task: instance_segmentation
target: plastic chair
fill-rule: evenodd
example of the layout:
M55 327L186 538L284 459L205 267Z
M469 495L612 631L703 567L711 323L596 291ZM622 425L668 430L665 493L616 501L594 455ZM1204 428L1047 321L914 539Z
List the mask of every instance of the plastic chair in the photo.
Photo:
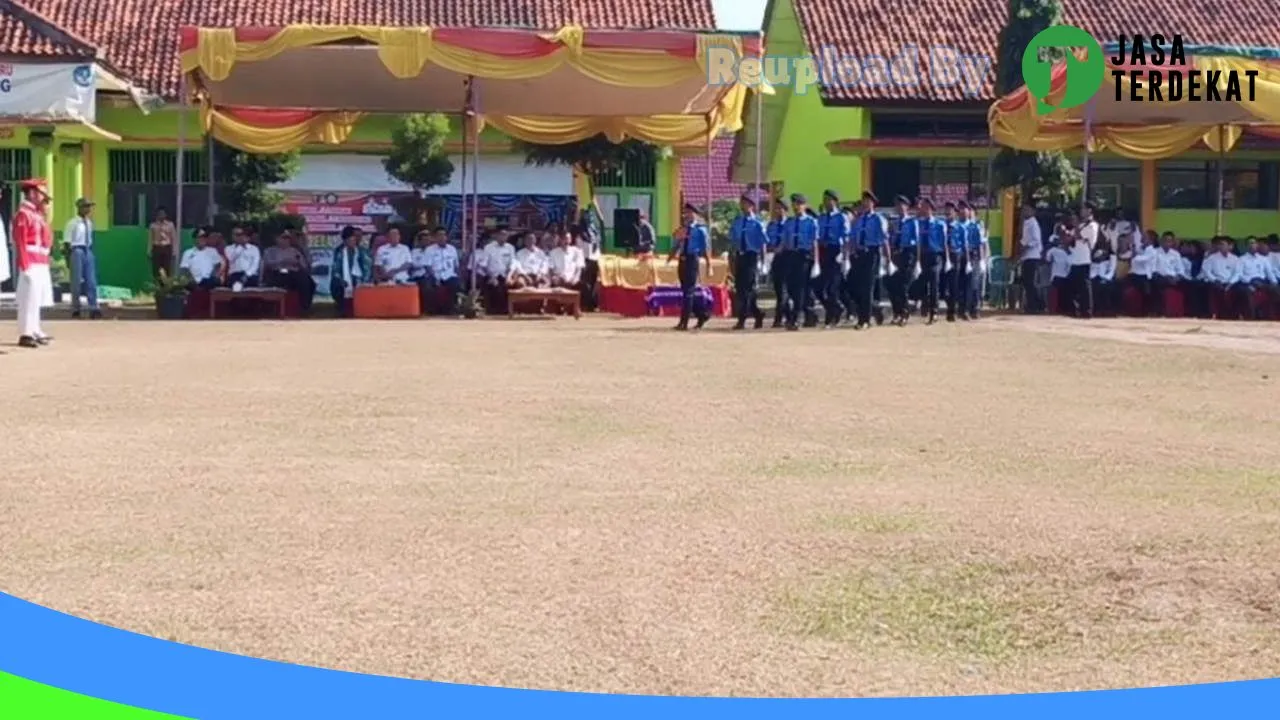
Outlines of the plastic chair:
M1012 281L1012 268L1007 259L1003 257L995 256L990 259L990 265L987 280L987 304L991 307L1004 310L1008 305L1008 291Z

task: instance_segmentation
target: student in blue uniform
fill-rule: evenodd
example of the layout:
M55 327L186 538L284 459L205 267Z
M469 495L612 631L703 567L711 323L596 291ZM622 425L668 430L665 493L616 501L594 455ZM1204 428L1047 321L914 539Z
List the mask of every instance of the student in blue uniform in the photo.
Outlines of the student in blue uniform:
M823 211L819 217L820 229L820 244L818 262L820 267L819 282L819 296L824 308L824 325L831 328L838 324L845 309L842 299L842 284L844 276L842 269L842 252L849 235L849 221L843 210L839 207L839 197L837 191L828 189L823 193Z
M793 214L788 220L784 233L785 241L793 254L789 261L787 293L789 301L785 321L787 329L793 331L798 329L798 317L803 310L805 327L811 327L817 324L811 289L811 276L816 257L820 252L818 239L820 230L818 219L807 209L807 199L802 194L791 195Z
M786 306L789 301L787 293L789 250L784 244L784 227L787 221L787 205L781 200L773 200L771 204L771 218L766 227L766 235L769 249L772 253L772 259L768 271L769 279L773 289L776 301L773 323L774 328L782 327Z
M974 208L967 202L961 201L959 205L962 223L964 228L966 263L968 274L965 282L966 292L961 318L967 320L978 320L986 278L986 273L990 254L986 230L981 221L977 219Z
M852 260L853 291L857 316L856 330L869 328L872 317L879 308L873 307L875 299L875 288L879 281L879 269L887 248L889 227L886 219L875 210L879 200L871 191L862 193L862 208L854 228L850 244Z
M764 316L758 305L756 284L760 259L767 242L767 230L764 222L757 213L754 199L744 195L740 201L741 214L735 219L730 229L730 237L734 254L733 260L735 299L737 310L737 322L733 329L740 330L745 328L747 317L754 317L754 326L757 330L763 326Z
M963 307L967 292L967 259L965 241L965 228L958 215L956 204L948 201L945 205L946 251L944 283L947 306L946 320L954 323L958 314L963 315Z
M921 301L921 314L926 317L927 324L933 324L936 320L939 298L939 284L947 246L947 228L943 220L935 216L932 200L923 197L918 200L918 214L917 224L919 232L920 251Z
M697 293L699 274L699 261L705 260L710 275L710 243L708 229L695 205L686 203L683 213L684 225L683 236L667 259L669 263L678 253L679 259L678 272L683 299L680 319L674 329L681 331L689 330L688 325L691 316L696 315L697 319L696 329L701 329L710 318L709 310Z
M912 213L910 200L904 196L900 195L895 198L896 214L890 223L888 244L890 257L895 270L887 279L888 290L893 318L892 323L901 327L906 324L910 315L910 306L908 302L908 291L920 262L919 223Z

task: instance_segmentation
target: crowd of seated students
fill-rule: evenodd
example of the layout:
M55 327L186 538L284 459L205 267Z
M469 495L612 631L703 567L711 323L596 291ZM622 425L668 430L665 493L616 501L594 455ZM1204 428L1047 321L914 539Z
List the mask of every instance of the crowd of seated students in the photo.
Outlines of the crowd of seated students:
M560 289L587 295L590 291L584 280L588 264L588 240L581 235L568 230L554 228L541 232L526 231L518 235L519 248L512 244L509 231L499 230L492 233L485 244L471 255L468 270L475 274L477 286L480 290L486 311L492 314L505 313L508 308L510 290L525 289Z

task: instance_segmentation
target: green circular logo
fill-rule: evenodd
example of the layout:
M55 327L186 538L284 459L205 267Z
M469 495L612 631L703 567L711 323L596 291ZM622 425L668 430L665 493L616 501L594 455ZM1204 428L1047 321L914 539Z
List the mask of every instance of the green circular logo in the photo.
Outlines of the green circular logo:
M1065 109L1079 106L1088 102L1100 89L1106 73L1105 61L1101 46L1094 37L1081 28L1064 25L1047 27L1032 39L1023 55L1022 62L1023 79L1029 93L1037 99L1038 112L1044 114L1056 109ZM1050 92L1054 61L1041 59L1041 49L1063 49L1067 71L1065 91L1055 106L1045 101ZM1083 49L1087 52L1082 60L1073 49Z

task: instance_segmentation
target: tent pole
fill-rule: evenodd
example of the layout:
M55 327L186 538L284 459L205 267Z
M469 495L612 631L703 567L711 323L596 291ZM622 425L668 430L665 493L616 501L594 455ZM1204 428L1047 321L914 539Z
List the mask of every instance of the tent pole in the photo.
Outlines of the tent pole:
M1083 212L1088 202L1091 145L1093 124L1094 102L1090 101L1087 107L1084 122L1084 151L1082 172L1083 176L1080 203L1080 211Z
M706 186L706 214L705 219L709 228L711 223L712 207L714 200L714 193L712 188L713 172L712 163L713 141L713 125L711 114L706 115L707 125L706 154L706 162L704 167Z
M473 77L472 110L473 120L472 124L475 134L472 145L473 158L473 167L471 176L472 184L472 197L473 205L472 212L473 236L478 238L479 228L479 178L480 154L479 149L481 134L481 128L480 124L482 116L480 112L479 101L479 90Z
M1215 235L1223 235L1224 215L1223 197L1224 193L1224 169L1226 156L1225 139L1225 125L1218 125L1219 158L1217 165L1216 215L1215 222Z
M467 204L467 171L470 97L471 90L470 77L466 82L466 98L463 111L461 115L462 143L460 194L461 207L460 236L463 252L467 254L469 267L469 285L474 295L476 277L475 256L478 249L476 238L470 236L468 223Z
M180 266L180 259L182 255L184 189L187 112L188 79L185 72L180 75L179 90L179 111L177 137L176 174L176 192L174 213L176 233L175 243L177 247L173 248L171 263L171 277L176 277Z
M755 89L756 116L755 199L759 207L763 178L763 161L764 101L762 90L764 81L763 73ZM763 60L765 38L763 30L758 35L758 47L757 58ZM772 213L772 192L770 192L769 212Z
M206 134L206 147L208 174L207 179L206 224L212 226L217 212L215 189L216 179L216 167L214 141L211 134Z

